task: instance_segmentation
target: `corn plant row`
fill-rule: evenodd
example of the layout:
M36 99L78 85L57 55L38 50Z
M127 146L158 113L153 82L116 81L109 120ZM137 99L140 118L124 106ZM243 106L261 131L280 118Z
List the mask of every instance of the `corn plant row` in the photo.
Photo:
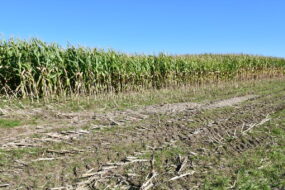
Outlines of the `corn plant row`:
M184 55L176 56L163 54L155 55L133 55L117 52L110 50L106 51L94 48L69 46L64 48L55 43L46 43L37 39L27 41L21 40L11 39L0 41L0 93L7 95L15 95L21 97L41 98L42 97L78 95L84 94L89 95L105 92L117 92L133 90L166 87L170 85L175 85L213 81L218 81L231 80L239 78L249 78L264 75L268 76L283 75L285 70L285 59L281 58L269 57L246 55L242 54L236 55L232 54L220 55L214 54L192 55Z

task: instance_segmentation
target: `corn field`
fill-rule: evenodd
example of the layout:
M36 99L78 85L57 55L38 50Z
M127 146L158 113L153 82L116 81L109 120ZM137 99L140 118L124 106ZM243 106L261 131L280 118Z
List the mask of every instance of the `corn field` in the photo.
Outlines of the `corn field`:
M280 58L244 55L230 55L232 54L220 55L207 54L199 55L189 55L173 56L162 54L156 56L152 55L130 55L113 51L111 50L107 51L82 47L69 46L64 48L56 44L49 44L36 39L27 41L11 39L0 41L0 93L3 95L14 95L18 97L25 97L36 98L57 96L82 95L80 94L90 95L105 92L117 92L133 90L166 87L171 85L196 84L206 82L254 78L260 76L277 76L284 75L285 67L285 59Z

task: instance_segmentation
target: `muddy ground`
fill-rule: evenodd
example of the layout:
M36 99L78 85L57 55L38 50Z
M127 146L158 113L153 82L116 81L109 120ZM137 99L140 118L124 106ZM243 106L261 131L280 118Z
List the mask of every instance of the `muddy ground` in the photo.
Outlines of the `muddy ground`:
M89 111L75 112L62 112L55 110L45 110L40 108L28 110L2 109L2 118L40 118L41 122L36 124L27 124L13 128L1 129L0 140L0 188L7 189L75 189L79 190L100 189L203 189L208 176L217 171L228 172L235 168L226 161L230 157L235 157L261 146L271 146L275 141L268 133L253 133L272 120L272 115L285 109L285 87L281 84L273 86L269 85L256 93L239 96L233 95L221 100L210 100L206 98L198 102L189 102L144 106L135 109L115 110L103 113ZM235 189L235 178L230 188Z

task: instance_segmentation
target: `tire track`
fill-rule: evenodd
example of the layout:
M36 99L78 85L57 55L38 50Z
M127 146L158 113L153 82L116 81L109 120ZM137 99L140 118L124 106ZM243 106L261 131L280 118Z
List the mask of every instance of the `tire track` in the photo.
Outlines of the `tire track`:
M70 142L76 146L81 147L86 147L87 152L79 153L75 155L67 155L66 159L69 163L80 162L77 164L85 164L78 161L86 154L95 160L91 166L80 172L83 174L92 169L99 172L100 168L109 162L116 163L126 159L129 156L137 156L141 154L148 154L162 149L166 146L175 146L175 142L181 143L190 148L192 154L204 155L209 154L237 154L250 148L253 148L267 140L266 136L258 138L252 137L249 135L240 135L242 131L247 129L251 124L260 122L269 114L273 113L284 106L284 92L281 92L275 96L250 97L247 104L236 103L236 98L233 105L239 105L231 109L223 109L220 102L216 103L220 107L207 105L198 109L186 109L181 112L176 112L160 113L148 116L142 123L135 121L135 125L131 130L121 125L115 132L111 132L107 134L102 132L86 134L81 137ZM102 176L103 184L112 184L116 185L124 179L128 180L127 187L138 188L140 184L143 184L143 177L128 177L125 165L121 168L107 171L106 176ZM64 184L73 184L61 186L64 189L76 189L77 183L82 182L82 178L68 174L63 177ZM150 166L148 161L144 163L131 163L126 167L136 172L146 173ZM155 187L165 184L172 187L165 179L174 175L168 172L159 175L154 183L157 184ZM126 145L137 145L137 147L124 148L124 151L119 154L112 148L113 145L126 147ZM195 169L200 170L206 165L203 163L195 163ZM193 179L198 179L195 177L187 184L182 185L186 187L193 183ZM54 153L45 153L45 157L54 156ZM229 141L226 137L232 136L236 136L233 140ZM166 164L165 168L172 168L170 160L170 163ZM59 177L52 174L51 181ZM23 176L26 176L25 171L22 170ZM88 182L84 187L88 189ZM178 180L173 183L182 183ZM190 164L187 168L192 168ZM224 105L229 106L228 102ZM39 172L35 172L35 176ZM96 189L94 186L91 188Z

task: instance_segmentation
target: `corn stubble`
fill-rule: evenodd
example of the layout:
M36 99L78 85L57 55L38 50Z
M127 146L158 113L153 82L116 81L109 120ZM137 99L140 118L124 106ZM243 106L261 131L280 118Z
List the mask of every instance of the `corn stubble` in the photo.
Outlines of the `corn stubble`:
M106 51L82 47L69 46L64 48L56 44L49 44L36 39L27 41L11 39L0 41L0 93L3 95L37 99L45 97L91 95L104 92L120 92L125 91L165 87L173 85L196 84L213 81L217 82L222 81L255 78L261 76L277 76L284 75L285 67L285 59L280 58L246 55L242 54L238 55L231 54L221 55L208 54L198 55L187 55L175 56L160 54L156 56L152 55L130 55L113 51L113 50Z

